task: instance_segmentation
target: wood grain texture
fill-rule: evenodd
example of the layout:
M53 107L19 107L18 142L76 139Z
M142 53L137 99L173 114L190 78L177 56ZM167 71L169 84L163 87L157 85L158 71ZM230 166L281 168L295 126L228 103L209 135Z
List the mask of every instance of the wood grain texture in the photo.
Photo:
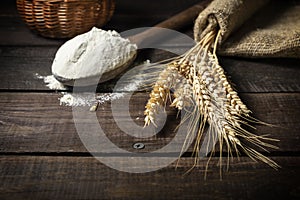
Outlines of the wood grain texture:
M181 161L176 170L175 163L158 171L141 174L132 174L118 171L111 169L104 165L94 158L90 157L63 157L5 156L0 156L0 174L1 178L0 187L0 198L3 199L296 199L300 197L300 187L297 176L300 172L299 163L299 158L283 157L273 158L278 162L283 164L282 169L277 171L259 163L255 163L247 158L243 158L240 162L233 161L229 172L223 172L223 180L219 180L218 167L211 167L208 172L207 181L204 180L204 168L207 160L202 161L199 167L194 169L190 174L184 175L194 161L187 158ZM217 160L213 159L211 162L216 164Z
M300 72L298 64L298 60L291 59L287 60L278 59L266 60L236 59L230 58L221 58L220 60L221 64L234 84L236 89L240 92L300 92L300 86L299 82ZM35 74L44 75L51 75L51 66L56 52L59 46L53 47L0 47L0 68L1 72L0 77L1 82L0 89L23 90L49 90L45 85L42 80L37 79ZM136 63L139 63L147 59L149 59L154 62L174 56L173 54L159 50L146 50L140 53L142 54L137 58ZM113 80L107 83L99 85L99 92L103 92L112 91L116 80ZM174 47L167 47L179 49L175 44Z
M62 96L61 94L53 93L0 93L0 152L87 152L79 138L75 127L71 107L60 106L58 98ZM300 150L299 134L300 128L300 111L299 107L300 93L290 94L278 94L242 94L242 97L253 112L256 118L272 124L276 127L260 126L256 126L257 130L253 132L257 134L270 134L271 136L280 140L277 144L281 148L278 150L271 150L271 152L296 152ZM129 151L133 151L132 146L135 142L144 142L146 146L145 151L151 151L161 148L172 140L175 134L172 130L176 129L176 113L174 110L168 119L164 129L155 137L145 138L136 138L128 135L119 129L112 115L110 103L105 103L98 108L97 114L98 120L102 129L110 140L117 145ZM126 105L122 105L117 111L119 120L125 124L135 123L143 127L143 117L144 106L149 95L145 93L137 93L131 99L129 107L130 109L130 117L125 114ZM85 117L77 119L87 124L94 124ZM181 144L178 144L178 148L174 152L181 150ZM89 107L83 107L82 110L88 111ZM92 112L87 114L93 115Z

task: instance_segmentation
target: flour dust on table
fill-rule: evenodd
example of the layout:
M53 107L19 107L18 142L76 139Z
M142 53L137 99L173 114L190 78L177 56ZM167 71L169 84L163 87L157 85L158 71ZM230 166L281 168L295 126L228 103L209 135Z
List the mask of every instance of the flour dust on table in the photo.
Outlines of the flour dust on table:
M42 79L46 85L49 89L60 90L65 90L66 88L62 83L55 79L56 78L52 75L43 76L38 74L37 72L35 75L37 77L35 78Z

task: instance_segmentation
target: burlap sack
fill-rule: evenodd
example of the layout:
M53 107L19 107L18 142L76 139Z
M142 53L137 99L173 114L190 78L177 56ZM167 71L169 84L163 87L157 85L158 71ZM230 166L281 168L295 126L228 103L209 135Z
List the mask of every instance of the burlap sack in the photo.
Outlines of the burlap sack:
M219 41L218 54L223 55L250 57L293 57L300 58L300 1L296 1L292 0L284 1L275 0L271 1L267 0L214 0L204 11L200 13L195 23L194 30L194 36L196 41L199 41L211 28L220 28L221 32L221 36Z

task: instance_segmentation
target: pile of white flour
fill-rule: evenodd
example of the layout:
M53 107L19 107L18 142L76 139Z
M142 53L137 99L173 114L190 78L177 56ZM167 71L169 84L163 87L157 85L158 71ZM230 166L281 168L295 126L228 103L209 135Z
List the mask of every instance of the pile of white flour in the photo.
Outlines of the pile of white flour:
M103 73L112 72L136 56L137 47L135 44L131 44L129 40L121 37L120 34L115 31L106 31L96 28L92 28L89 32L79 35L68 41L59 48L52 64L52 75L46 76L40 76L39 74L35 74L37 78L42 79L50 89L59 90L66 90L65 86L56 80L54 76L66 79L75 80L93 77L100 77ZM74 93L61 92L63 97L59 97L60 105L71 106L91 106L97 102L101 104L113 100L123 97L124 93L114 93L102 94L95 96L95 93L82 93L78 94ZM120 90L129 91L135 91L141 83L141 80L132 79L132 82L126 84L123 88L119 88ZM149 64L149 60L144 63Z
M56 76L71 80L82 79L89 77L95 76L99 77L104 73L112 71L118 68L131 59L136 56L137 47L135 44L131 44L129 40L121 37L120 34L115 31L107 31L93 27L89 32L77 36L63 44L58 50L52 65L52 74Z

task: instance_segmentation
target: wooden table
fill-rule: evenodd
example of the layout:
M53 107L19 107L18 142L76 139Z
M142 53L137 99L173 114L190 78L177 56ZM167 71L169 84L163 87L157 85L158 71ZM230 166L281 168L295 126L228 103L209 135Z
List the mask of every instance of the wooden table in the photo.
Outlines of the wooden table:
M275 144L280 148L264 154L277 161L281 168L277 171L262 163L257 163L246 157L242 156L240 160L233 158L228 172L224 172L221 181L217 164L218 156L213 157L208 170L207 180L204 180L204 170L208 158L203 158L200 165L187 174L194 161L189 150L184 154L176 169L176 162L156 171L145 173L127 173L110 168L93 157L84 146L75 128L71 107L60 106L58 100L62 91L50 90L42 80L36 78L36 73L45 76L51 74L51 65L56 51L65 40L45 39L29 31L19 17L13 0L1 1L0 14L0 81L0 199L295 199L300 198L299 168L300 132L300 61L295 59L249 59L230 57L221 57L220 62L235 85L241 97L253 112L254 116L264 121L275 125L274 127L256 126L255 134L269 134L280 141ZM123 1L119 0L114 17L104 28L122 31L138 27L153 25L197 1L189 1L183 6L181 1L161 1L157 4L150 4L145 1ZM138 141L146 145L140 152L146 152L161 148L173 139L174 135L167 127L155 137L141 139L128 136L117 127L112 117L110 103L105 103L99 107L97 114L101 127L105 127L107 137L122 149L140 153L131 146ZM130 111L133 119L137 119L136 123L141 125L143 121L143 111L149 92L138 92L131 98ZM149 58L152 62L167 58L171 54L158 50L143 50L137 59L141 61ZM103 93L111 93L115 80L101 85L98 92ZM180 31L192 37L192 23ZM170 116L166 124L171 124L175 117Z

